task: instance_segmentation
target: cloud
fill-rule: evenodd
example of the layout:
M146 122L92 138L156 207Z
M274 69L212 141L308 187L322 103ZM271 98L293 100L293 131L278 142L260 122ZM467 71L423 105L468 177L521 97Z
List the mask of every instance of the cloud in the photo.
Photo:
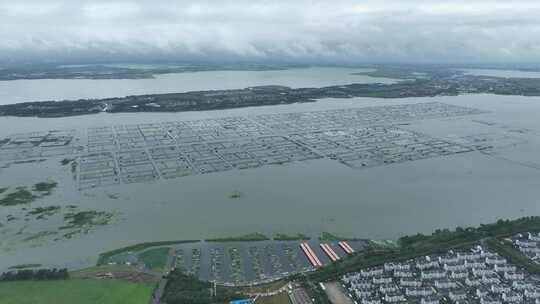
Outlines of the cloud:
M127 1L53 0L48 1L28 0L22 1L0 0L0 56L7 59L16 58L109 57L123 58L140 57L172 59L200 59L225 58L257 60L277 60L339 62L403 61L408 62L431 61L437 62L498 61L504 62L537 61L540 55L540 0L503 1L497 0L460 0L333 0L296 0L280 1L258 0L200 0L178 1L152 0Z

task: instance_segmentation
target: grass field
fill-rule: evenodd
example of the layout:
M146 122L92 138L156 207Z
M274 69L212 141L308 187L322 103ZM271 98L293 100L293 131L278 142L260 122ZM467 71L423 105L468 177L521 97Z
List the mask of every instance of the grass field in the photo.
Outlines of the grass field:
M289 304L291 303L288 295L285 291L276 295L268 297L262 297L258 298L255 304Z
M171 247L165 247L161 248L157 248L151 249L139 254L138 257L144 264L145 268L156 271L162 271L167 261L168 253Z
M394 240L370 240L368 243L371 248L376 249L398 249L400 246L398 241Z
M32 281L0 282L0 303L5 304L96 304L147 304L154 288L141 284L137 284L116 280L72 279L70 280L48 281Z

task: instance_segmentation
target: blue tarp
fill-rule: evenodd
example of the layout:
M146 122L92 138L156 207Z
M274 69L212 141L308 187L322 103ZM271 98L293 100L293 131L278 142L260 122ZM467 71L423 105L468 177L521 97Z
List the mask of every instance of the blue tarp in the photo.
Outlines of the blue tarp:
M231 301L230 304L251 304L253 303L252 300L248 299L249 300L239 300Z

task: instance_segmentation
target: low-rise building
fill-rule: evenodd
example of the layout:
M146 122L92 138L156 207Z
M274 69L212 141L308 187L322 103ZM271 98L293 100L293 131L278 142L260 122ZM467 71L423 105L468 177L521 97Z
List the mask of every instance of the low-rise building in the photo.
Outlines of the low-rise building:
M430 287L413 287L409 288L406 288L405 293L408 296L418 297L421 296L423 297L432 295L436 292Z
M489 265L502 265L507 263L506 259L498 256L493 256L491 257L486 257L485 259L485 263Z
M398 278L402 278L413 277L414 275L415 274L411 271L407 270L394 270L394 277Z
M381 299L377 297L370 297L368 298L363 298L360 303L363 304L381 304Z
M444 278L446 277L446 273L444 270L438 269L433 269L431 270L425 270L421 272L421 275L420 275L423 280L428 279L439 279Z
M494 270L497 272L515 272L517 268L516 267L516 266L511 265L507 264L503 264L499 265L498 264L494 265Z
M356 296L356 297L361 299L365 298L369 298L373 295L373 291L370 289L354 289L354 293Z
M382 276L375 276L377 277L373 277L372 280L373 284L377 285L384 284L388 284L392 282L392 277Z
M466 269L466 267L464 263L456 262L458 263L446 263L443 265L443 269L447 271L461 271Z
M436 260L432 260L431 258L427 257L426 257L416 261L416 267L421 270L424 270L432 268L438 268L439 266L439 262Z
M529 231L528 235L528 239L532 241L539 242L540 242L540 233L530 233Z
M437 296L435 296L431 295L433 296L422 297L420 301L420 304L440 304L441 300L441 298Z
M393 263L385 263L384 266L384 270L388 272L394 271L397 270L410 270L410 268L411 268L409 264Z
M404 295L399 292L394 292L396 293L389 293L385 294L384 299L387 303L395 303L399 302L406 301L406 299Z
M362 270L360 271L360 275L363 277L369 277L380 276L383 274L384 270L381 268L371 268L373 269Z
M502 301L500 299L493 297L489 296L485 296L487 297L480 298L480 304L502 304Z
M418 279L414 278L401 278L399 284L400 286L405 287L417 287L422 286L422 281Z
M446 279L442 279L440 280L435 280L435 287L439 289L449 289L458 287L458 285L456 281Z
M527 240L519 240L519 239L515 241L515 245L519 247L537 247L538 244L537 241Z
M463 279L468 278L469 274L469 272L465 270L466 271L461 270L463 271L452 271L450 275L450 278L455 279Z
M482 286L477 288L475 293L477 297L482 298L488 295L490 291L489 288L485 287L486 286Z
M469 277L465 279L465 284L469 287L476 287L481 285L482 283L480 278L470 277Z
M492 284L490 288L490 291L493 293L500 294L507 293L512 289L508 286L507 286L500 284Z
M524 295L526 298L533 299L540 299L540 289L536 288L532 288L530 289L526 289L524 293Z
M399 290L399 289L394 283L391 283L387 284L381 284L379 287L379 291L384 294L389 293L395 292Z
M451 254L447 255L439 256L438 260L440 264L451 263L456 263L460 261L460 259L456 256L458 255L449 255Z
M525 276L522 272L511 271L509 272L505 272L504 274L504 278L507 280L515 281L520 280L524 280Z
M483 260L476 260L470 261L466 260L465 263L465 267L469 269L483 269L487 267Z
M455 302L458 301L467 299L467 294L465 290L451 290L448 295L451 300Z
M517 280L512 282L512 288L514 288L516 290L524 291L524 290L533 288L533 284L530 282L521 280Z
M502 297L503 301L510 303L515 303L522 302L523 300L523 295L519 293L515 292L506 292L508 293L503 293Z
M458 259L463 261L466 260L476 260L481 258L481 254L480 253L468 252L458 252L457 255Z

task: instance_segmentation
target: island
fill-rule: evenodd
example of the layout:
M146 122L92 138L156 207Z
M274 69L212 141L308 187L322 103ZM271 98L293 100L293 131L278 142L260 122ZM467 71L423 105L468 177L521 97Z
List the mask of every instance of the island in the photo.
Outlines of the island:
M55 117L82 115L104 112L109 113L152 112L173 112L215 110L259 106L312 102L325 98L351 98L356 97L395 98L446 96L454 96L462 94L477 94L482 93L504 95L540 96L540 78L511 78L471 75L457 69L416 67L408 66L400 67L382 67L370 72L362 72L357 74L381 77L393 77L400 80L389 84L376 83L362 84L357 83L316 88L294 88L274 85L251 87L242 89L197 91L177 93L138 95L113 98L27 102L0 106L0 116L22 116Z

